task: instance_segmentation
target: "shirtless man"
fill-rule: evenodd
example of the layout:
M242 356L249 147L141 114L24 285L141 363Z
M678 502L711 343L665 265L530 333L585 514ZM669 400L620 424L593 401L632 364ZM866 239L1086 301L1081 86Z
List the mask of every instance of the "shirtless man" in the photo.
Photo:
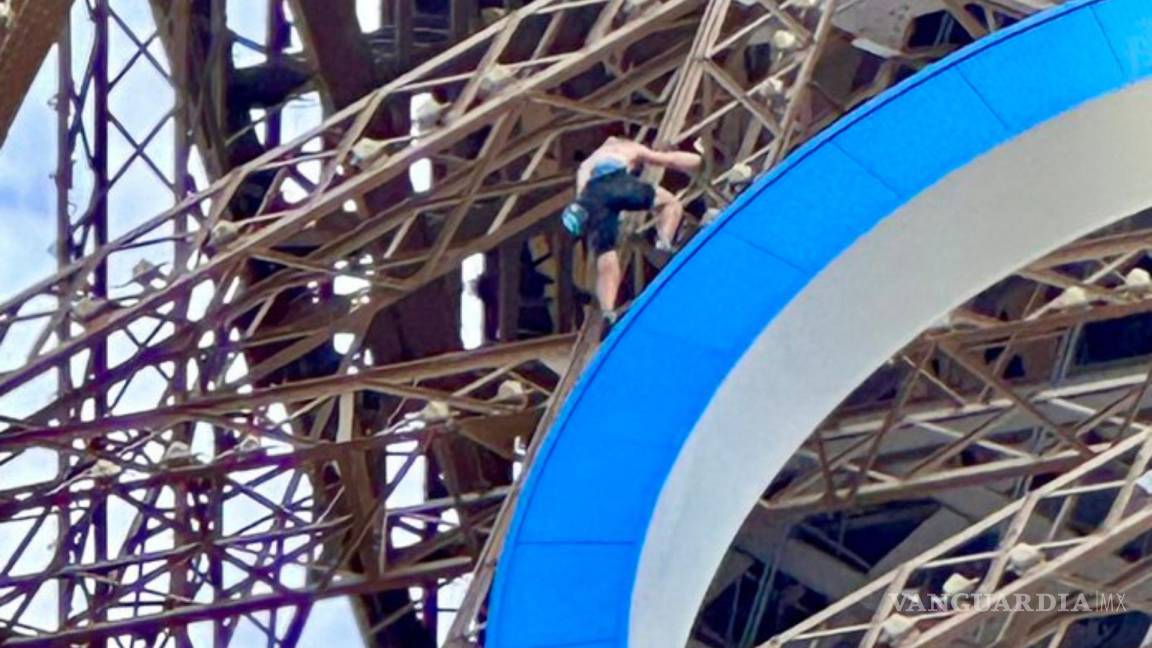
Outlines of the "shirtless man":
M657 218L657 249L670 252L683 215L683 207L674 195L663 187L650 185L631 174L646 163L691 173L700 166L701 157L693 153L654 151L634 141L616 137L610 137L583 162L578 169L576 184L577 200L566 208L563 216L565 227L575 234L586 234L591 249L596 256L597 281L596 293L603 316L610 326L617 318L616 306L622 271L616 250L620 211L654 210Z

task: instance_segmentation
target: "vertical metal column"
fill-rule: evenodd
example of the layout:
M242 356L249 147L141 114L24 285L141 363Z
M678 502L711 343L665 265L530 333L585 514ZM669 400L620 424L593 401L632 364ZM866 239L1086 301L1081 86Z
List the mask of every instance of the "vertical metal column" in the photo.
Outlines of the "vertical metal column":
M291 28L287 20L284 0L268 0L268 21L265 46L269 63L276 63L283 58L284 52L290 44ZM281 107L273 107L269 109L266 121L266 140L264 144L265 149L271 149L277 147L281 144L282 126Z
M55 108L57 112L57 167L55 175L57 224L55 252L59 269L68 266L73 260L70 200L73 166L73 138L70 127L73 95L74 91L71 71L72 55L70 18L66 18L57 45L57 61L58 83ZM70 551L69 532L70 522L67 510L61 509L57 519L57 536L54 561L66 565ZM64 627L70 615L73 592L73 581L61 579L58 583L57 618L57 627ZM57 392L61 395L70 390L72 385L71 363L64 363L58 367ZM69 468L69 462L65 453L57 453L57 479L63 479ZM67 339L71 325L70 317L63 316L57 326L57 334L60 339ZM71 295L61 295L57 298L62 301L71 299Z
M108 155L109 91L108 61L109 41L108 0L96 0L92 13L94 32L93 54L91 59L93 98L93 150L90 155L93 178L93 201L85 219L91 223L92 252L97 253L108 243L108 202L109 194ZM108 499L102 494L93 499L92 530L96 562L108 561ZM93 624L107 620L111 589L107 583L101 582L96 585L88 616ZM102 261L93 269L91 295L99 303L106 303L108 296L108 274L106 262ZM98 380L108 371L108 349L106 340L92 348L92 374ZM99 419L107 414L108 401L106 392L94 396L94 416ZM105 445L104 440L97 436L89 444L91 450L100 451ZM92 644L96 648L107 646L107 640L101 637Z

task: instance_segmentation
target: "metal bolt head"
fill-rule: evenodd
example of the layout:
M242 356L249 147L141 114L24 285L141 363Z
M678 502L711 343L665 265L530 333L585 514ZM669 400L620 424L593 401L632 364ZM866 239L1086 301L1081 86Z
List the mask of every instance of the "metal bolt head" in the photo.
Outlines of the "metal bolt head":
M225 246L239 238L241 227L239 224L232 221L218 221L212 228L210 238L211 243L216 246Z
M790 31L781 29L773 33L771 38L773 46L781 50L790 50L796 47L799 43L799 39L795 34Z

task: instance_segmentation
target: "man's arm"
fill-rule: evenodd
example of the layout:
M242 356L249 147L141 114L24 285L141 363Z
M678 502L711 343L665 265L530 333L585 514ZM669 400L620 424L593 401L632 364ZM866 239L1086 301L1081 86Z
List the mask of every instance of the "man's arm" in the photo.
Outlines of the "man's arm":
M589 166L586 162L580 164L578 168L576 182L576 195L579 196L590 178L590 170Z
M675 151L662 152L653 150L638 144L640 157L646 163L669 168L688 173L696 171L700 166L702 160L700 156L694 153Z

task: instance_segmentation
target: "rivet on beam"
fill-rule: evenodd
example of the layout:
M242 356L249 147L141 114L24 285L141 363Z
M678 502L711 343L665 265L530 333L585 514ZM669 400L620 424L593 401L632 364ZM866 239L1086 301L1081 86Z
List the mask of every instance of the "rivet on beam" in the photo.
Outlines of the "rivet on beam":
M879 635L880 643L892 646L898 646L915 638L919 633L915 626L914 620L899 613L895 613L888 617L881 626Z
M506 66L497 64L492 66L484 75L481 79L480 83L479 92L480 96L486 98L496 94L511 84L515 77L514 72Z
M368 165L386 157L384 150L386 145L385 142L366 137L356 142L351 151L350 164L356 167L363 168Z
M1018 543L1009 551L1008 558L1008 566L1009 570L1021 576L1045 561L1045 557L1042 551L1036 547L1025 543Z
M241 228L240 224L230 221L218 221L212 228L210 238L211 244L215 247L222 247L227 245L239 238Z

